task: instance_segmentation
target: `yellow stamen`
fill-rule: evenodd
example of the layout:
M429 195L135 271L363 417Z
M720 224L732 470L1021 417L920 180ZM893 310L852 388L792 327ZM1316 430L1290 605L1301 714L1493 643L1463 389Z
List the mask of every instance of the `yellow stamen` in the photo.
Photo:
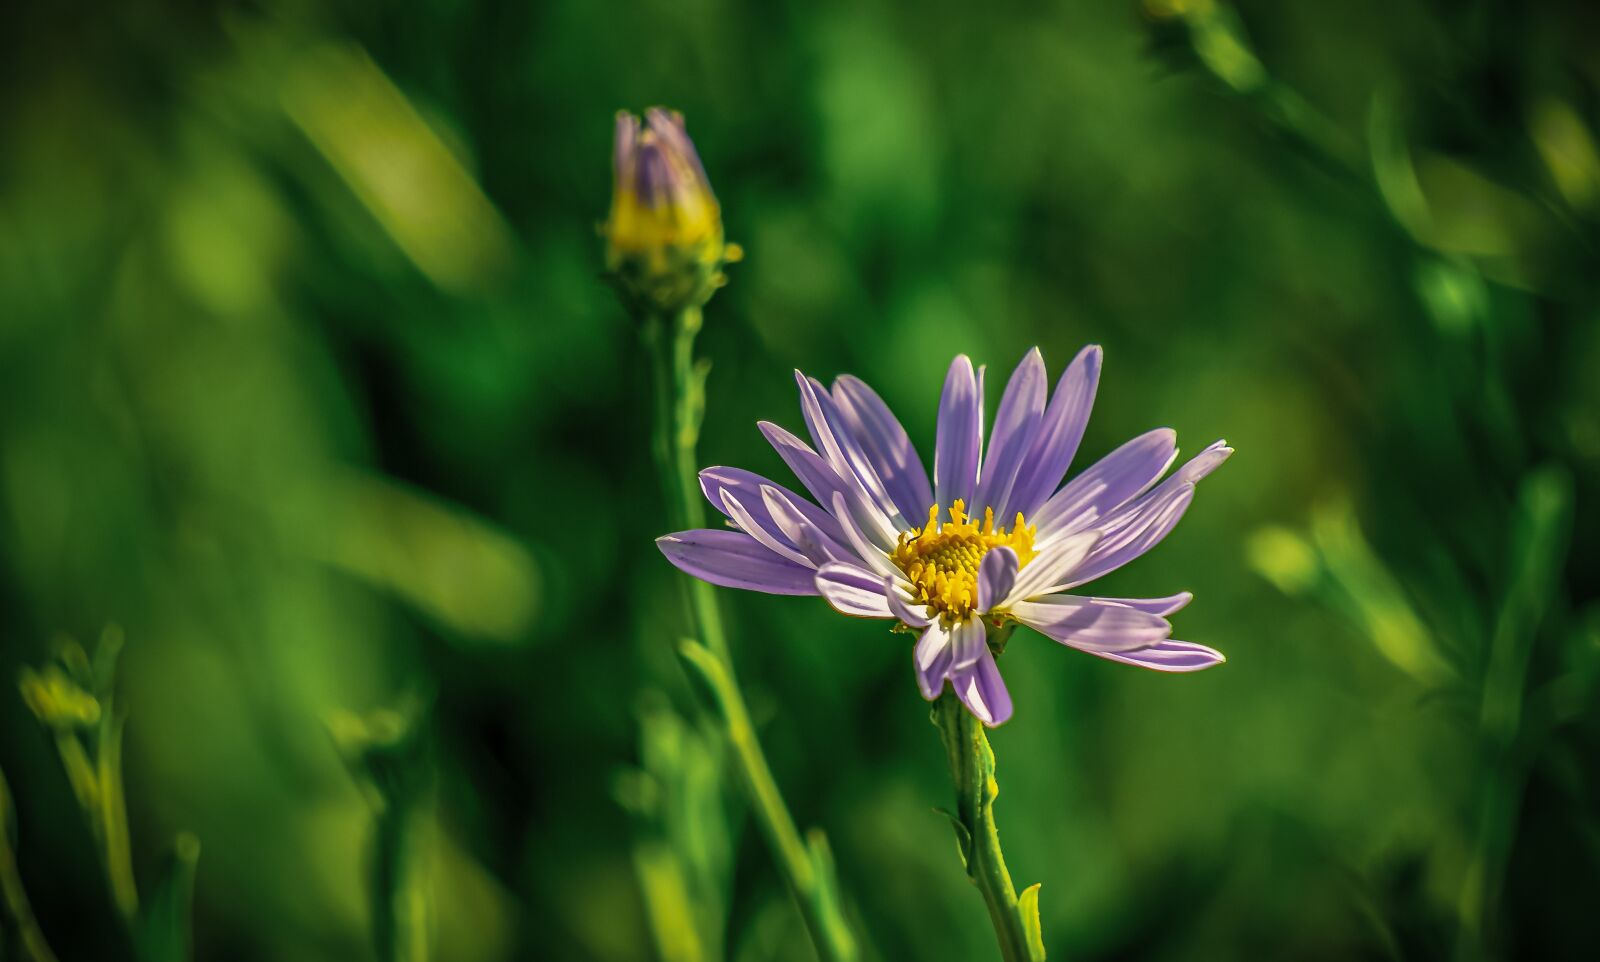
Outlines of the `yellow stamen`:
M912 584L915 603L933 608L947 624L964 619L972 612L977 600L977 573L983 557L990 549L1004 545L1011 548L1018 556L1019 566L1025 566L1037 555L1033 545L1037 528L1026 524L1021 513L1017 513L1010 531L995 527L993 509L985 509L981 523L969 520L963 500L956 499L948 509L950 520L940 525L941 507L936 504L930 508L927 522L923 527L901 534L891 557Z

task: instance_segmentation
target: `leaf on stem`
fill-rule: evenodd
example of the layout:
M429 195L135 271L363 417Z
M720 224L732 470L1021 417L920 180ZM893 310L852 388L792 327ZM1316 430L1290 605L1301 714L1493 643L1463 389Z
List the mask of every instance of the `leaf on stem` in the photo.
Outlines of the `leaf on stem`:
M1017 908L1028 943L1028 949L1032 958L1043 960L1045 953L1038 904L1039 893L1042 883L1035 883L1023 891L1018 897Z
M968 866L972 841L970 832L957 815L942 807L936 807L932 810L946 817L955 831L958 849L964 868Z

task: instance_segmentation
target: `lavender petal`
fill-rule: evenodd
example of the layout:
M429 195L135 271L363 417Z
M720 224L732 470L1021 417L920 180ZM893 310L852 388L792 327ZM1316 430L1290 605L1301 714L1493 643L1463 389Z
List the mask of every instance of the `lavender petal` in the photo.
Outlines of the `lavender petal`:
M1039 424L1044 412L1047 387L1047 374L1040 351L1035 347L1026 354L1015 370L1003 394L980 472L980 478L971 507L973 514L979 515L986 506L994 509L997 523L1006 524L1010 518L1009 500L1017 475L1033 445Z
M1061 588L1071 588L1094 580L1136 559L1162 540L1176 525L1193 499L1195 487L1192 483L1185 483L1140 503L1138 511L1099 542L1080 567L1072 573L1071 580L1062 584Z
M1115 511L1094 524L1104 537L1067 587L1083 583L1099 577L1137 558L1162 540L1176 525L1192 500L1196 482L1205 477L1230 457L1234 450L1220 439L1191 459L1142 498Z
M942 393L938 414L934 476L935 502L946 507L956 499L964 499L969 505L977 483L982 440L982 393L970 359L960 354L950 366Z
M1129 607L1099 604L1064 595L1054 595L1037 601L1021 602L1011 606L1010 612L1018 621L1063 644L1089 651L1127 651L1155 645L1170 636L1171 626L1163 617Z
M1089 555L1102 536L1098 531L1086 531L1062 538L1040 549L1040 553L1018 575L1012 589L1000 604L1001 608L1039 595L1048 594L1052 586L1072 576Z
M761 489L762 503L771 522L787 540L795 545L813 564L818 565L830 560L844 560L851 554L840 542L824 533L795 507L793 503L772 486L763 485Z
M831 465L791 432L771 422L760 421L758 428L817 503L825 507L831 504L833 495L846 489L845 483L834 470Z
M902 574L883 550L871 542L866 535L856 524L846 503L846 496L842 493L835 493L833 500L835 515L841 520L847 540L854 553L865 566L882 577L898 577Z
M708 529L696 529L667 535L657 539L658 547L671 563L686 573L715 585L774 594L793 595L814 595L818 593L811 568L795 564L773 554L752 537L742 532Z
M813 563L786 538L775 536L758 522L742 505L732 492L725 490L722 494L724 512L737 524L740 529L754 538L772 553L796 564L813 567Z
M913 651L914 661L919 687L925 699L931 701L937 698L941 692L950 669L953 655L951 636L936 619L930 624L920 637Z
M733 492L754 517L775 534L788 535L778 517L773 511L766 491L770 488L795 513L833 540L843 540L843 533L836 520L824 510L786 487L753 472L731 467L718 466L704 469L699 473L701 488L708 501L720 511L722 507L721 492L725 490Z
M985 553L979 565L977 576L977 613L985 613L1009 596L1015 583L1019 567L1019 560L1014 550L1007 546L1000 546Z
M1033 447L1018 474L1007 509L1011 512L1020 512L1030 519L1062 482L1080 444L1093 406L1102 362L1102 350L1097 344L1082 349L1062 375L1042 419Z
M893 618L885 593L884 580L855 565L839 562L831 562L818 569L815 578L816 589L834 609L845 615L867 618Z
M1132 608L1163 617L1167 617L1181 609L1194 600L1191 592L1181 592L1175 595L1159 598L1117 598L1086 596L1082 599L1092 603L1113 605Z
M1168 640L1158 645L1134 651L1116 653L1110 652L1089 652L1100 657L1154 670L1168 672L1190 672L1212 667L1226 661L1224 654L1205 646L1184 641Z
M964 669L976 663L982 655L988 653L986 629L981 618L976 615L971 615L965 620L954 624L951 629L953 659L951 668L952 672Z
M1090 510L1102 517L1149 489L1169 467L1177 453L1175 432L1167 428L1158 428L1128 441L1075 478L1048 500L1030 520L1046 535L1073 529L1062 526Z
M877 393L864 382L854 376L844 375L835 380L832 394L838 408L873 464L902 515L913 522L918 521L934 502L925 467L903 426Z
M953 668L950 673L952 685L958 697L975 716L988 727L995 727L1010 719L1013 709L1011 698L992 655L985 644L978 659L964 668Z
M818 451L823 455L839 476L847 482L853 480L871 504L893 521L897 530L908 527L880 477L823 385L796 370L795 374L805 421Z
M899 586L899 578L885 577L883 581L885 595L891 612L904 624L913 628L922 628L927 626L931 620L925 607L915 606Z
M710 183L694 145L688 136L682 114L656 107L646 110L646 121L653 133L671 148L689 166L701 188L710 193Z
M640 130L640 120L629 111L618 111L615 120L614 149L614 177L618 185L626 185L631 188L632 181L631 166L633 162L635 146Z

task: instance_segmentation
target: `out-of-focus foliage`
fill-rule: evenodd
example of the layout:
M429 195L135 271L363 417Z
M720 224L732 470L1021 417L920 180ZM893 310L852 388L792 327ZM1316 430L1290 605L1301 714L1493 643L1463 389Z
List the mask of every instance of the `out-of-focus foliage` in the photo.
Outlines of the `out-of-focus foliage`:
M1600 262L1600 31L1589 3L1130 4L268 3L15 7L0 34L0 683L0 744L16 863L42 930L63 959L136 957L114 925L119 909L41 705L99 724L53 664L53 638L124 628L115 698L134 872L150 912L179 904L192 869L197 958L334 961L373 957L384 812L327 724L421 700L428 750L406 837L437 959L808 959L809 947L672 654L685 625L675 575L651 546L665 515L648 452L648 368L601 272L613 111L666 103L685 112L744 261L708 307L700 347L712 359L701 460L785 476L752 422L800 423L789 371L861 374L899 411L926 457L943 366L959 350L1004 371L1037 342L1056 371L1086 341L1105 345L1107 364L1079 467L1146 427L1172 425L1190 450L1223 435L1239 450L1160 549L1107 580L1106 594L1195 591L1180 636L1226 650L1228 665L1188 678L1141 673L1018 634L1002 659L1018 715L992 735L1002 790L995 809L1015 877L1035 882L1049 951L1063 958L1588 958L1600 936L1600 567ZM900 635L839 617L818 600L726 594L735 657L775 773L800 824L825 827L854 925L885 959L991 958L993 933L950 844L948 771ZM16 948L12 916L0 913L0 955Z

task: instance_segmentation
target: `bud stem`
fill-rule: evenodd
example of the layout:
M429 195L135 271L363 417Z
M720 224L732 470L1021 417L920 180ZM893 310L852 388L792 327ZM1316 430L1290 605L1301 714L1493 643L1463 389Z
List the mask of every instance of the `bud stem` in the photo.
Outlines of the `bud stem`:
M0 771L0 902L14 927L21 958L27 962L57 962L57 957L48 944L34 916L20 876L11 840L13 828L11 798L4 774Z
M820 833L813 830L809 847L798 831L765 758L736 679L713 586L698 579L684 577L690 613L700 643L684 644L681 654L711 690L716 716L733 751L745 794L770 851L798 907L817 954L823 962L855 962L860 955L856 940L845 924L826 842ZM652 357L655 385L656 425L654 447L674 528L684 529L704 527L705 518L696 465L696 448L704 407L704 387L708 365L694 361L693 346L703 318L699 307L688 307L674 314L648 317L644 333Z
M998 793L994 758L983 724L947 690L935 704L931 715L946 749L957 794L957 814L951 817L957 828L958 843L970 881L980 890L988 908L1004 962L1043 962L1045 957L1037 910L1038 885L1028 888L1019 899L1005 863L992 808Z

